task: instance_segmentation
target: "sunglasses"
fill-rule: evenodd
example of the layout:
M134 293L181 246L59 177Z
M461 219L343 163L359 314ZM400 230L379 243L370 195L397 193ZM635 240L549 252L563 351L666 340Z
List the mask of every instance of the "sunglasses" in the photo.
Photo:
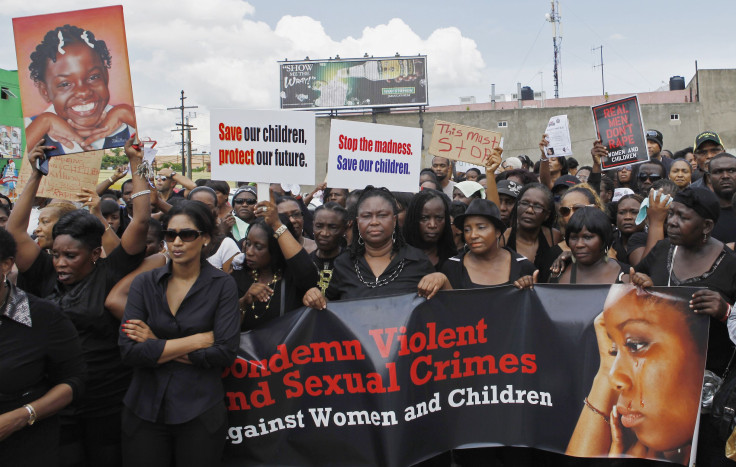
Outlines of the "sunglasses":
M161 181L166 181L168 177L166 176L159 175L155 177L156 180Z
M245 203L246 204L250 206L253 205L257 204L257 199L251 198L237 198L239 199L235 199L231 202L235 205L240 205Z
M561 207L557 210L561 216L566 217L577 211L579 209L586 207L593 207L596 205L592 204L587 204L589 205L575 205L571 207Z
M661 177L663 176L656 174L639 173L638 178L640 181L644 181L648 179L653 182L655 182L663 178Z
M192 242L200 236L202 232L192 229L183 229L179 231L173 230L164 230L163 232L164 240L167 242L173 242L178 237L184 242Z

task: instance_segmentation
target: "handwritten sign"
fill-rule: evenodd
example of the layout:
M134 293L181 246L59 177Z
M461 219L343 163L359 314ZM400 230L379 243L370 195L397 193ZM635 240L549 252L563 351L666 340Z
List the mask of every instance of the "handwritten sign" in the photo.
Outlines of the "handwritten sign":
M211 112L211 160L212 179L314 185L315 163L315 117L313 113L288 111L255 111L224 109L216 109Z
M608 155L601 160L602 169L604 170L624 165L642 163L649 160L643 123L637 97L632 96L623 99L592 107L595 126L596 131L608 151Z
M49 161L49 174L42 179L37 196L48 198L56 198L76 201L76 195L81 192L82 188L94 189L98 181L101 162L105 151L101 150L76 154L68 156L56 156ZM21 165L18 183L18 192L21 193L31 174L31 166L26 158Z
M329 184L344 188L362 188L370 184L387 188L394 191L417 192L419 187L422 130L418 128L405 127L338 120L331 120L328 168Z
M501 133L437 120L434 126L428 153L434 156L439 156L479 165L485 165L491 154L493 149L501 145L502 137Z

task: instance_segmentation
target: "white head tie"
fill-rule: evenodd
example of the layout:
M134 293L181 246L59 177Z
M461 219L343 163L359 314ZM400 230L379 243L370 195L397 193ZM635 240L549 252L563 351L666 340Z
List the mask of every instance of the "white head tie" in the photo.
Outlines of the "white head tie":
M84 41L89 47L94 49L94 47L95 47L93 43L91 43L88 37L88 31L84 31L81 37Z
M59 44L57 50L58 48L58 53L62 55L66 53L65 52L63 49L63 48L65 44L62 32L60 30L58 33Z

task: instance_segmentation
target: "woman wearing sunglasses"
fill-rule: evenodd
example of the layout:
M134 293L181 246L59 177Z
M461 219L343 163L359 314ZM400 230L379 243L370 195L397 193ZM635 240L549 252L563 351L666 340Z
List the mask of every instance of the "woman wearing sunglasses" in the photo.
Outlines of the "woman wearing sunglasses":
M163 233L171 259L168 265L140 274L132 283L118 340L123 362L134 368L134 375L124 399L123 426L123 464L127 466L150 465L219 465L226 439L227 417L220 373L235 360L239 339L239 316L236 284L232 277L206 262L206 247L215 234L215 215L201 202L185 201L172 207Z
M578 209L570 216L566 226L565 235L565 241L574 259L571 266L565 269L559 277L552 276L549 283L572 284L605 284L622 283L625 276L629 271L629 266L608 257L608 252L613 240L613 228L607 215L599 209L593 206L585 206Z
M579 209L586 207L595 207L605 213L605 208L600 198L588 184L578 184L572 188L568 189L563 195L560 201L560 206L558 209L558 225L563 236L564 235L566 226L572 215ZM564 242L560 242L560 246L563 250L567 250L567 246Z

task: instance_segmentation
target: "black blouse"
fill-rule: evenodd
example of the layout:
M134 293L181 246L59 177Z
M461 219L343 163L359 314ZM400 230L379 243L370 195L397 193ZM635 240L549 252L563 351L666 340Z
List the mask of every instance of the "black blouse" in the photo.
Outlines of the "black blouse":
M325 295L330 300L336 300L375 297L415 292L421 279L425 276L435 272L435 268L425 254L420 250L409 245L404 245L394 256L388 266L377 279L362 255L355 259L351 259L349 250L336 257L333 275Z
M468 253L465 252L448 259L444 264L441 271L446 275L453 289L466 289L492 287L489 285L485 285L473 283L464 264L464 258ZM533 274L536 268L528 259L507 247L503 248L511 254L511 261L508 281L496 285L504 285L511 284L521 277Z
M224 392L221 380L222 370L234 362L239 344L239 322L240 318L236 285L230 276L205 262L198 277L186 295L174 316L170 309L165 295L171 272L171 264L144 273L135 278L131 285L123 320L138 319L144 321L158 338L137 344L120 329L118 339L124 363L135 367L132 381L124 399L125 405L139 417L150 422L161 421L168 424L179 424L192 420L223 400ZM215 342L211 347L188 353L191 364L170 361L163 364L157 364L167 340L185 337L213 330Z
M287 260L282 279L273 285L274 293L269 302L264 303L256 301L253 306L246 306L241 325L241 332L253 329L275 318L302 306L302 298L308 290L317 285L319 279L317 269L311 260L309 254L302 248L295 256ZM238 297L243 297L254 282L251 270L246 267L239 270L234 270L231 274L237 284Z
M130 380L131 370L122 365L117 340L120 323L104 306L105 299L113 286L140 264L145 256L145 252L135 255L129 255L122 246L118 246L105 258L100 258L89 275L71 286L66 286L58 282L51 255L42 251L28 270L19 274L29 293L49 299L59 305L62 311L73 323L79 335L89 375L84 396L74 403L66 412L81 415L91 414L95 416L103 416L121 411L122 400Z

